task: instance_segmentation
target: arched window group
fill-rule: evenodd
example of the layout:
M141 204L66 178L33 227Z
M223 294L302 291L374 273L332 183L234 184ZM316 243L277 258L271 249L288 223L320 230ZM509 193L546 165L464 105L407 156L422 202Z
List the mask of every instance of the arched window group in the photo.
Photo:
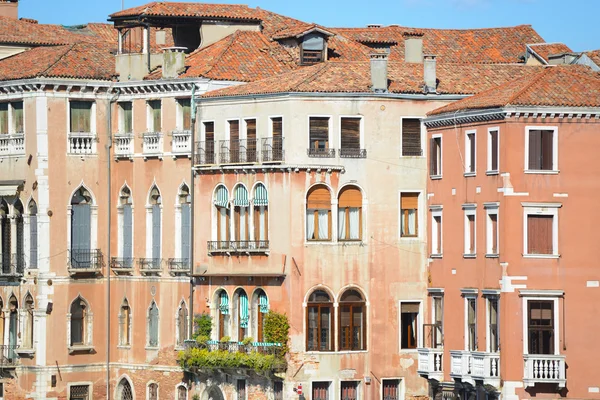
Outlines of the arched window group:
M306 314L306 351L357 351L366 349L366 303L362 294L357 289L347 289L341 294L337 310L337 346L335 346L334 339L335 318L334 313L335 308L332 296L326 290L318 289L312 292L308 298Z
M214 339L218 340L225 336L229 336L233 340L241 341L247 337L252 337L254 341L261 342L265 341L263 330L264 316L269 310L269 303L267 295L263 289L256 289L250 299L245 289L239 288L234 292L231 302L227 292L223 289L216 290L214 298L215 304L214 310L216 323L216 330Z
M30 201L27 214L22 202L19 198L14 199L9 202L4 198L0 198L0 263L3 275L22 275L26 265L28 264L30 268L37 268L37 208L33 200ZM30 222L26 224L26 218L29 213ZM29 241L25 241L27 233L29 234ZM29 254L27 254L26 244L29 246ZM29 225L29 233L25 226ZM29 263L27 263L27 258L30 258Z
M339 241L361 241L363 236L362 228L363 224L362 207L362 193L358 187L354 186L346 186L341 189L338 196L337 207L337 213L334 209L330 188L323 184L317 184L310 188L307 194L306 205L306 241L332 241L334 236L333 233L334 217L337 221L337 233L334 237Z

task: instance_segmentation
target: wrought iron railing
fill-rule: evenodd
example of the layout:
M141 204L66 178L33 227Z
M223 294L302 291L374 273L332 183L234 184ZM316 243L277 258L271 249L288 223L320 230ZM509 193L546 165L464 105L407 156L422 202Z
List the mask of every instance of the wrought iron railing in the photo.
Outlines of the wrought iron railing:
M254 163L258 162L258 153L257 149L258 141L257 139L241 139L237 140L221 140L219 143L219 164L238 163Z
M207 241L207 249L209 253L224 252L264 252L269 250L269 240L254 240L250 241Z
M69 251L70 269L73 270L100 270L103 265L103 254L101 250L97 249L72 249Z
M261 154L263 162L283 162L285 158L285 152L283 147L284 137L272 137L270 138L262 138Z
M10 368L14 367L18 364L19 358L16 351L18 347L15 345L0 345L0 368Z
M364 149L346 148L342 148L339 150L339 154L340 158L366 158L367 156L367 151L368 150Z
M211 165L216 163L215 150L215 141L201 141L197 142L196 153L194 163L197 165Z
M185 258L177 259L179 258L169 258L168 260L168 264L169 272L172 274L182 274L189 273L190 271L190 266L189 259Z
M158 272L162 271L162 258L141 258L138 260L140 271L143 272L147 272L145 273L154 272Z
M112 257L111 260L111 267L115 272L124 271L130 271L133 269L134 265L134 258L124 258Z
M336 153L335 149L311 148L308 148L310 149L307 149L307 153L308 157L317 158L335 158Z

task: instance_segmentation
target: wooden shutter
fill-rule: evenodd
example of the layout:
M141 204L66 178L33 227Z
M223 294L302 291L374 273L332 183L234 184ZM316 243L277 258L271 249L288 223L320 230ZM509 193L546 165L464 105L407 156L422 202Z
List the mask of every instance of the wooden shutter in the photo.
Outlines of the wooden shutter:
M353 118L341 118L341 149L360 149L360 128L361 118L351 117Z
M272 136L275 137L281 137L282 135L283 128L282 123L282 117L278 117L274 118L271 118L272 124Z
M161 101L159 100L153 100L149 102L149 104L151 109L152 127L152 131L155 132L160 132L161 130Z
M120 104L122 110L122 114L123 120L122 125L123 133L131 133L132 131L132 103L130 102L124 102Z
M493 171L497 171L498 169L498 131L491 131L490 134L491 147L490 152L491 150L491 155L490 170Z
M437 248L432 250L435 253L440 254L442 250L442 217L440 216L436 216L435 215L434 220L437 225L436 240L437 238Z
M541 144L542 139L541 136L541 131L537 130L530 130L529 133L529 154L528 169L533 170L540 170L542 166L541 163L541 157L542 153Z
M208 142L214 142L214 122L206 122L204 123L205 131L205 141Z
M553 216L549 215L528 215L527 219L528 227L528 235L527 244L528 248L527 250L528 254L553 254Z
M249 142L256 139L256 120L254 119L248 119L250 120L246 120L246 136Z
M14 102L16 103L12 103L13 109L13 120L14 132L17 133L21 133L24 131L23 120L23 102Z
M180 100L180 106L182 110L182 128L185 130L190 130L191 128L191 103L190 99L184 99Z
M233 121L229 121L229 138L232 143L235 141L239 140L239 121L235 120Z
M8 103L0 103L0 134L7 134L8 132Z
M156 204L152 206L152 258L156 260L161 257L161 214L160 205Z
M362 195L359 189L352 187L347 187L342 190L339 196L338 205L339 208L345 208L349 207L354 208L360 208L362 205Z
M331 206L331 198L330 193L328 188L324 186L316 186L311 189L308 194L307 209L329 209Z
M421 121L418 119L410 119L406 118L402 120L402 156L420 156L422 152L421 149Z
M541 131L541 170L553 170L553 131Z
M401 209L406 210L414 209L418 209L418 198L419 194L417 193L402 193L401 196Z
M440 158L441 150L441 138L432 138L430 141L430 175L436 176L441 174L441 156Z
M309 131L311 148L329 148L328 144L329 132L329 117L310 117L310 126Z
M71 250L90 250L90 245L91 241L90 237L91 225L91 210L89 204L78 204L72 206L72 215L71 246Z
M71 101L73 102L70 102L70 131L73 132L79 132L80 130L79 123L80 113L79 102L75 101Z
M182 204L181 207L181 255L181 259L189 261L190 259L190 243L191 215L190 204Z
M123 206L123 258L127 259L131 259L133 257L132 236L132 230L133 226L132 221L132 210L131 205L127 204Z
M30 257L29 268L37 268L38 262L37 264L38 258L38 236L37 215L32 213L30 216Z

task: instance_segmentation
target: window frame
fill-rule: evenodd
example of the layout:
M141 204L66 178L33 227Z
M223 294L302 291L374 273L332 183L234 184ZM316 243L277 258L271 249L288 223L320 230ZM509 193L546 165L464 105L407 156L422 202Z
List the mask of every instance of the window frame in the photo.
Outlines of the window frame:
M487 129L487 168L486 175L495 175L499 174L500 166L500 127L491 127ZM492 132L496 132L497 143L496 144L496 169L492 169L492 148L493 150L492 141Z
M337 225L335 232L333 226L334 222L337 223L337 218L334 220L334 207L337 212L337 203L335 208L333 202L333 189L323 182L319 182L309 187L305 195L305 204L304 211L305 209L304 230L304 240L305 244L316 243L331 243L335 242L334 237L337 238L337 235L334 236L334 232L337 233ZM318 210L328 210L328 238L324 239L308 239L307 220L309 215L309 211L312 211L314 219L318 222ZM321 186L328 190L330 202L327 209L308 208L308 199L311 192L316 186ZM318 224L315 224L314 229L314 233L318 233Z
M523 330L523 355L529 355L529 331L528 322L529 306L528 302L531 300L536 301L553 301L554 335L554 355L560 355L560 335L562 322L559 317L560 317L559 306L560 306L559 299L565 295L562 291L550 291L520 290L520 295L522 298L522 310L523 320L522 324Z
M424 122L425 116L407 116L409 115L400 117L400 157L426 157L426 153L424 147L424 139L426 139L426 133L427 131ZM403 119L418 119L420 122L420 134L421 154L420 156L408 155L403 155Z
M309 114L307 117L307 149L312 149L311 144L310 124L311 118L328 118L328 134L327 145L323 150L328 150L335 149L335 146L332 141L333 135L333 115L321 114Z
M355 287L349 287L344 289L334 307L334 313L337 309L337 336L337 341L335 349L339 352L356 352L367 351L367 336L368 326L367 317L368 313L367 308L367 302L363 293ZM342 324L341 320L342 314L341 307L343 306L350 307L350 316L351 326L352 328L354 319L353 316L354 307L360 307L362 310L362 320L363 328L361 333L363 348L352 348L352 344L349 349L342 346ZM342 301L341 298L346 292L354 290L361 295L363 301Z
M314 394L314 385L317 384L327 384L327 400L332 400L336 397L331 395L333 391L334 383L332 380L316 380L310 382L310 399L315 399Z
M361 243L365 240L364 223L364 214L365 202L363 188L353 183L342 185L338 190L336 198L336 204L331 206L332 210L330 220L332 232L332 237L329 241L341 243ZM359 235L358 239L345 238L341 239L339 237L339 221L340 201L340 197L345 190L351 190L353 189L359 192L361 200L361 204L358 208L358 223ZM350 228L349 213L351 208L356 208L358 207L343 207L346 211L344 214L345 219L348 221L345 232L348 238L350 235ZM333 235L333 231L335 228L335 235ZM335 213L332 211L335 207ZM309 241L313 242L316 240L311 240ZM335 221L335 227L333 226Z
M393 381L397 382L397 392L398 396L396 397L400 400L405 398L404 387L404 379L401 377L387 377L381 379L380 390L380 399L384 400L384 383L387 381Z
M337 137L339 145L338 147L340 150L340 154L343 149L342 146L342 119L360 119L359 126L359 149L357 150L365 149L364 144L364 115L338 115L338 124L339 128ZM310 125L309 128L310 131Z
M500 242L499 235L500 231L499 224L499 203L484 203L484 207L486 214L486 258L495 258L499 257L499 248ZM496 240L495 247L496 245L495 252L493 251L494 247L493 238L494 240L493 229L493 224L491 218L492 214L496 216L496 227L495 238Z
M5 133L0 133L0 135L4 134L13 135L24 135L26 127L25 110L25 105L23 99L15 99L17 100L2 101L0 104L6 104L7 110L7 117L6 121L7 125L7 129ZM16 129L15 105L15 104L21 103L22 117L22 128L20 131Z
M339 382L339 393L340 399L344 399L342 398L343 386L345 384L352 384L356 385L356 400L362 400L361 391L361 382L363 381L348 379L350 380L342 379Z
M192 107L191 98L187 97L176 98L176 126L178 131L183 131L190 130L191 126L187 129L185 128L184 111L185 106L183 104L184 101L190 101L190 125L191 121Z
M118 132L121 134L133 134L134 130L134 112L133 101L118 101L118 114L119 118L118 123ZM123 107L123 104L127 104L126 103L131 105L131 130L126 132L125 127L125 115L126 111Z
M408 299L406 300L398 300L398 308L399 342L399 353L416 353L418 349L423 347L423 340L422 336L423 330L423 299L416 300ZM419 305L419 309L417 317L416 335L417 337L416 346L413 348L403 348L402 345L403 334L402 323L402 303L416 303Z
M486 352L490 353L495 354L500 352L500 309L500 292L496 291L493 293L490 291L483 293L485 301L486 309ZM491 315L491 304L492 300L496 302L496 341L497 341L496 345L497 351L492 353L492 342Z
M71 382L67 383L67 400L71 400L71 387L74 386L87 386L88 388L88 397L92 395L93 395L93 382L91 381L79 381L75 382Z
M73 132L71 129L71 115L72 103L82 102L83 103L90 103L90 132L81 132L82 133L87 133L96 136L96 110L97 105L95 100L77 98L73 98L68 100L67 115L67 122L66 120L67 128L67 132L70 134L76 134L81 133L79 132ZM93 151L94 155L97 151L94 146Z
M430 140L429 144L430 148L430 151L434 149L432 143L439 139L439 160L436 153L435 162L437 166L438 174L432 174L432 168L434 159L432 154L430 154L429 176L431 180L435 180L442 179L443 175L443 139L442 134L432 134Z
M464 213L464 241L463 258L475 258L477 253L477 204L463 204L462 208ZM471 237L470 224L469 217L473 216L473 239ZM470 248L471 243L471 239L473 243L473 249ZM473 252L469 252L470 249Z
M185 399L183 400L188 400L189 398L189 389L187 385L185 383L181 382L175 386L175 395L174 400L179 400L179 391L182 386L185 390Z
M324 288L315 288L308 294L305 306L305 352L324 353L332 353L336 351L335 316L336 318L335 312L336 308L334 298L329 291ZM317 341L316 345L317 349L311 349L309 346L309 307L317 307L317 319L320 327L321 318L320 317L321 313L320 312L321 308L329 308L330 310L329 314L330 318L329 320L330 338L330 349L326 350L320 350L320 336L317 336ZM310 301L310 296L317 291L322 291L329 296L330 302L314 302Z
M522 202L523 212L523 251L522 256L525 258L559 258L560 254L558 250L559 242L558 234L559 230L558 210L562 207L562 203L536 203ZM528 215L548 215L553 217L553 224L552 228L553 240L552 246L553 250L552 254L528 254Z
M150 386L152 385L156 385L157 393L156 391L157 397L156 395L156 400L159 400L160 398L160 386L159 382L152 380L150 381L148 381L146 385L146 399L150 399Z
M161 99L146 99L147 121L147 127L146 131L149 133L162 133L162 128L164 123L163 106ZM157 102L160 106L160 124L161 126L157 128L154 123L154 109L151 103Z
M443 207L440 205L433 205L429 208L431 215L431 241L430 258L443 258ZM440 223L436 222L436 217L439 217ZM433 250L439 250L437 253Z
M423 204L424 192L421 190L399 190L399 200L398 207L399 211L398 226L398 237L402 240L406 241L415 240L420 240L422 236L422 229L420 229L420 222L424 220L423 209L424 209ZM417 194L417 205L415 227L416 231L416 235L402 235L402 222L404 217L403 213L402 204L402 194Z
M558 157L558 126L525 126L524 167L524 173L529 174L559 174ZM553 150L552 170L533 170L529 169L529 137L530 131L534 130L544 130L553 132L553 140L552 142Z
M464 299L464 351L478 351L478 342L479 338L478 331L479 324L478 323L478 314L479 310L478 303L478 293L477 289L461 289L462 295ZM474 349L469 349L470 345L469 341L470 337L469 330L469 302L474 300Z
M471 130L467 130L464 132L465 144L464 171L464 177L472 177L476 176L477 172L477 130L473 129Z
M153 297L150 303L146 310L146 329L145 350L158 350L161 344L160 325L160 319L161 321L160 313L160 309L157 303ZM150 319L151 321L151 310L153 303L156 307L157 311L157 326L156 343L154 346L151 342Z

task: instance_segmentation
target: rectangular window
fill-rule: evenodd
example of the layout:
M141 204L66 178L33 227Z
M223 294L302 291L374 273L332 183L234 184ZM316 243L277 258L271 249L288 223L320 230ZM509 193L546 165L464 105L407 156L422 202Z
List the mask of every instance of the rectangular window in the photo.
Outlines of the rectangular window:
M239 157L240 143L239 120L232 120L228 121L229 133L229 161L226 161L223 156L227 154L222 153L222 157L221 161L223 161L234 163L238 163L240 159Z
M283 400L283 382L281 381L275 381L273 382L274 400Z
M191 99L179 99L178 102L181 117L180 126L182 130L191 130Z
M309 155L318 155L327 154L329 149L329 117L309 117Z
M496 129L490 129L488 132L488 172L498 172L499 168L499 131Z
M72 133L91 133L91 122L92 102L86 101L70 101L70 129Z
M148 101L149 111L149 116L148 120L149 124L148 129L149 132L161 132L162 128L161 104L161 100L154 100Z
M440 348L443 344L443 296L432 296L432 319L433 325L432 336L429 342L432 348Z
M476 152L475 131L467 131L465 135L465 174L476 174Z
M554 344L555 342L554 300L527 300L528 310L528 350L529 354L555 354Z
M402 118L402 156L422 156L421 137L421 119L406 118Z
M556 130L551 130L533 129L528 131L528 170L539 171L551 171L557 169L554 164L555 148L554 150Z
M497 255L499 251L498 248L498 236L499 232L498 223L498 209L495 207L491 208L487 208L486 211L487 218L486 225L486 255Z
M430 142L430 175L433 177L440 177L442 174L442 137L433 137Z
M357 158L365 155L361 151L360 139L361 123L361 117L341 117L341 140L340 157L355 157Z
M553 242L554 240L553 235L554 215L535 215L529 214L527 217L527 254L536 254L547 255L554 254L553 249Z
M431 254L439 256L442 254L443 250L442 243L443 245L442 228L443 230L442 221L442 214L441 210L432 210L431 239Z
M201 143L200 156L205 158L200 160L201 164L215 164L215 151L214 128L214 122L204 122L204 127L205 139L204 143Z
M0 134L7 134L9 133L8 126L9 128L8 115L8 103L0 103Z
M23 109L23 102L11 102L12 112L12 117L13 133L17 134L24 132Z
M329 395L329 390L331 383L329 382L313 382L312 385L312 400L330 400Z
M257 141L256 134L257 130L256 125L256 119L245 119L246 131L246 143L241 144L246 146L243 152L245 156L245 161L248 162L252 162L252 163L257 161Z
M472 351L477 351L477 314L476 297L465 297L466 305L466 331L465 335L466 343L465 350Z
M464 254L471 256L476 254L476 217L474 208L465 209L465 215L464 238Z
M420 303L416 302L401 302L401 349L416 349L418 346L418 342L419 322L419 313Z
M69 393L69 400L89 400L91 399L89 394L90 390L89 389L89 385L72 385L74 386L70 386Z
M401 193L401 237L418 237L418 205L419 193Z
M490 297L487 299L488 307L488 316L489 320L488 331L488 338L489 344L488 351L492 353L497 353L499 350L499 315L498 313L499 301L498 297Z
M358 400L358 382L356 381L342 381L341 384L341 400Z
M133 123L132 116L132 102L119 102L120 116L120 133L133 133L132 124Z
M384 379L382 382L382 400L400 400L400 380L396 379Z
M237 400L246 400L246 380L244 379L238 379L237 382Z

